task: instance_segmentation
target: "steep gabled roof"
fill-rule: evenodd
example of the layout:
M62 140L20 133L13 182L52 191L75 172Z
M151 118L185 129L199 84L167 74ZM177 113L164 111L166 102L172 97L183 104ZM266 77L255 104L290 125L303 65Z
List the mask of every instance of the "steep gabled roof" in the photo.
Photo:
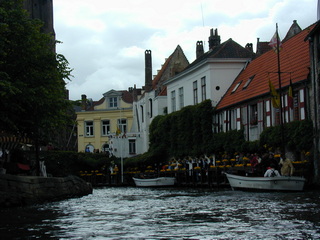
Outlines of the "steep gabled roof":
M157 86L161 84L161 82L160 82L162 78L162 76L164 72L167 68L172 58L172 54L173 55L172 53L166 60L164 64L163 64L161 68L158 72L158 73L154 78L152 82L152 87L154 91L157 87Z
M217 109L226 108L257 97L269 94L269 89L268 80L270 79L277 90L279 88L278 79L278 67L277 54L272 50L271 50L253 60L238 76L218 104ZM282 50L280 51L281 81L282 88L288 86L290 82L290 76L293 84L294 83L305 80L309 73L310 62L309 53L309 43L304 41L305 38L316 24L314 24L292 37L282 44ZM251 78L251 82L247 81Z
M178 45L172 54L167 58L165 62L162 66L158 73L154 78L152 82L152 86L153 90L155 90L159 91L159 95L165 96L166 94L166 88L167 87L162 84L171 77L184 70L187 65L189 65L189 63L180 45Z
M289 39L297 34L302 31L301 27L298 24L296 20L294 20L293 23L288 31L286 35L282 41L283 42L287 41Z
M234 41L231 38L219 45L214 47L199 57L187 67L187 69L196 65L200 62L204 60L209 58L212 59L220 59L241 58L253 58L255 54L251 51L243 47L236 42Z

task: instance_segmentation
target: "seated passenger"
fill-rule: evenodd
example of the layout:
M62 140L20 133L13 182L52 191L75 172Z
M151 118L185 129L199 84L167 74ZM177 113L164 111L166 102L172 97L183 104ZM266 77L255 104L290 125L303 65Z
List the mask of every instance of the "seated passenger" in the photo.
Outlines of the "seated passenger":
M269 166L266 172L265 171L264 177L271 177L280 176L280 174L277 169L276 171L273 164L271 164L270 167Z

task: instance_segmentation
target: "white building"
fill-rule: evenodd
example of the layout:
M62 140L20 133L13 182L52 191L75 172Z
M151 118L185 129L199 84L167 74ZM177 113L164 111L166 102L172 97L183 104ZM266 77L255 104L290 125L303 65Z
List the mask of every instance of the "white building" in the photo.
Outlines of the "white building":
M182 50L180 46L178 45L174 52L167 58L161 69L158 72L156 76L152 80L152 64L151 51L146 49L145 54L145 90L141 97L135 99L133 105L133 112L134 116L132 132L140 132L141 142L137 142L137 149L143 153L148 151L149 145L149 127L152 121L156 116L161 115L167 113L167 91L165 86L163 86L163 83L176 74L180 72L187 67L189 63Z
M197 59L187 67L184 71L169 79L164 83L167 87L167 99L168 113L174 112L179 110L185 106L191 105L195 105L207 99L211 99L214 107L219 102L236 77L252 58L254 55L251 45L248 44L246 48L241 46L231 39L221 44L217 29L214 34L211 28L211 34L209 38L209 52L204 53L202 42L197 41Z

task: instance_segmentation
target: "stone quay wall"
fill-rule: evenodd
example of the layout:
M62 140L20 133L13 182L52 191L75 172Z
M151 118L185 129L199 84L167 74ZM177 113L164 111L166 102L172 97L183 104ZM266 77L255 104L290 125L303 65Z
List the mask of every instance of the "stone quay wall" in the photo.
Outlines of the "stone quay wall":
M6 174L0 174L0 207L8 207L23 206L27 205L60 200L74 197L78 197L87 195L92 193L93 189L91 184L76 176L60 177L59 178L53 177L24 176L19 176Z

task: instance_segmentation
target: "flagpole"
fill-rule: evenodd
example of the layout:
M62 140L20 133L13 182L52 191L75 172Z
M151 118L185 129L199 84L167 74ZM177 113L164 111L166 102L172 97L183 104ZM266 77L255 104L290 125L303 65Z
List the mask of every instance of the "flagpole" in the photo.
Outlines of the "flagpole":
M284 139L284 133L283 118L282 101L282 87L281 80L280 55L280 46L278 30L278 25L276 22L276 32L277 48L278 72L279 89L280 103L280 108L279 106L280 114L280 118L281 136L281 153L285 154Z
M123 142L122 135L121 137L122 131L120 134L120 139L121 155L121 182L123 185L123 144L122 140ZM122 123L122 108L120 108L120 123ZM123 127L121 124L122 130L123 132Z

